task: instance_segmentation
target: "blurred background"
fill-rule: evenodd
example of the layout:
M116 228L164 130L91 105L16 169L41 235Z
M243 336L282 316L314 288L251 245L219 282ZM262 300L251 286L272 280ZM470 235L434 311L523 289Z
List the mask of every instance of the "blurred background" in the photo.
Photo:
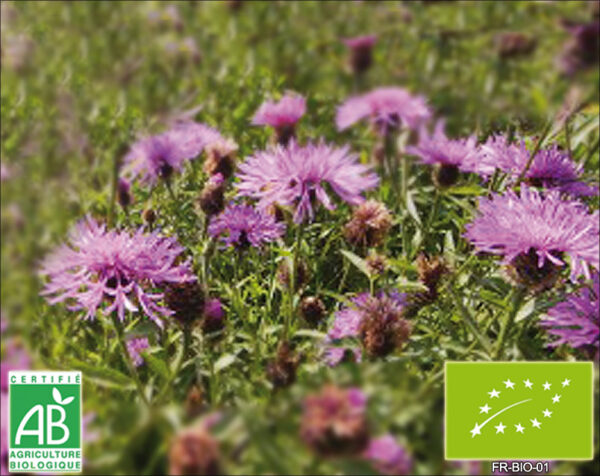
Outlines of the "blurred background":
M7 338L23 347L37 368L60 368L78 354L69 341L72 323L58 311L50 311L39 295L41 286L37 273L40 259L63 239L70 226L88 212L104 214L109 201L114 160L139 134L160 131L177 119L194 119L215 126L240 144L240 158L265 143L265 131L249 126L249 119L265 98L291 89L306 96L309 109L300 135L340 141L334 127L335 107L352 93L386 85L399 85L426 96L453 135L475 133L483 137L496 130L538 134L549 119L579 110L578 131L588 135L598 129L598 27L598 2L568 1L461 2L439 1L268 2L254 1L192 2L15 2L1 1L1 297L3 357ZM308 389L317 388L325 378L316 371L302 389L292 388L287 399L269 400L259 414L253 409L223 416L213 431L222 439L232 473L279 473L319 471L353 473L371 471L342 460L322 465L295 441L299 412L292 412ZM84 392L85 411L90 421L85 453L87 473L149 474L166 472L166 455L179 410L168 406L153 415L111 396L111 389L97 393L92 386ZM416 473L480 474L489 470L483 464L452 464L442 461L442 433L437 417L444 403L440 390L416 381L394 362L386 366L370 363L359 377L365 390L371 389L373 421L393 419L414 455ZM349 66L349 51L341 39L368 34L377 35L372 67L357 80ZM594 474L596 463L560 463L553 468L558 473ZM354 144L369 146L370 137L351 131ZM224 406L244 406L232 394ZM581 25L591 25L592 32L581 33ZM267 434L275 443L265 444Z

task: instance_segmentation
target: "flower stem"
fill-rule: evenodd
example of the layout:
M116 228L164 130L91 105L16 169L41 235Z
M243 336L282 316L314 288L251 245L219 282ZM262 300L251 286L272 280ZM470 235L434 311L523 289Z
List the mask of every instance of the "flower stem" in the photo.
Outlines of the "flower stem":
M424 235L422 241L423 247L427 247L428 243L427 244L428 239L431 234L431 230L439 209L440 198L441 194L438 188L436 188L435 193L434 202L427 220L426 224L424 228Z
M450 291L462 315L464 320L470 329L473 334L488 354L491 354L492 347L489 341L479 330L477 323L466 308L460 298L456 293L453 288L450 288Z
M284 323L284 327L282 335L282 342L286 342L288 338L289 330L295 312L294 299L296 291L297 272L298 268L298 262L303 232L303 226L301 223L298 227L295 246L289 274L288 297L288 311Z
M150 403L145 393L137 371L133 363L125 342L123 330L123 326L113 311L112 316L113 321L117 334L118 338L129 372L131 376L135 382L139 394L142 399L147 406L150 407Z
M495 358L498 359L502 357L504 353L505 340L514 322L516 316L523 302L526 295L526 289L522 287L513 292L512 301L514 302L511 310L504 321L500 330L497 341L497 346L495 354Z

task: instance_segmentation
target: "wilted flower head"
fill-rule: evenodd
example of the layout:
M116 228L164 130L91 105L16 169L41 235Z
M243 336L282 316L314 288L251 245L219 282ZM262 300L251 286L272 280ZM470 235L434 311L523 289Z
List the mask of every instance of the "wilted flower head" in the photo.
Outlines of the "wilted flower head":
M300 313L304 320L310 324L314 326L318 324L324 317L326 313L326 309L324 304L321 299L315 296L306 296L301 300L300 305Z
M583 288L569 295L566 300L557 304L548 311L546 316L541 319L540 325L545 328L548 334L557 338L547 345L555 347L565 344L575 348L593 347L597 352L599 347L600 307L600 278L598 273L594 272L592 276L592 286Z
M379 132L384 134L390 129L394 129L402 126L411 129L416 129L426 122L431 116L431 112L424 98L420 96L414 96L404 89L397 87L387 87L376 89L363 95L349 98L337 109L336 122L338 130L344 130L362 119L369 119Z
M584 196L597 194L599 189L581 181L582 166L574 162L568 153L554 145L538 151L524 177L525 181L533 186L559 190L561 192L576 196ZM531 155L526 146L524 141L517 143L509 143L505 136L497 135L489 138L481 147L478 154L470 160L471 170L485 177L491 176L496 168L509 174L510 180L515 181L522 173L526 167Z
M392 216L384 204L375 200L368 200L359 205L354 211L351 220L344 226L344 235L347 241L356 246L361 246L372 247L381 245L392 224Z
M153 184L160 178L169 179L173 172L181 170L185 161L196 157L208 146L222 139L220 133L214 129L201 123L188 122L175 125L173 129L161 134L142 139L134 144L124 158L124 173L133 177L139 177L144 183Z
M387 355L394 350L402 347L410 335L411 325L403 316L406 304L406 296L396 292L389 293L379 292L376 296L366 293L362 293L351 300L351 304L336 313L334 322L325 339L326 348L325 359L329 365L336 365L342 360L348 351L354 352L356 360L360 360L360 350L356 348L331 347L337 341L344 338L353 337L360 339L367 354L372 357Z
M313 206L318 199L329 211L335 208L324 187L326 182L338 196L350 204L357 205L363 202L362 191L376 187L379 181L377 175L358 162L358 156L350 151L348 147L336 147L322 142L301 147L292 141L287 147L277 146L256 153L239 166L239 181L236 185L242 195L259 199L259 207L266 208L272 204L295 206L294 222L299 223L306 218L313 219L314 213Z
M177 433L169 451L169 474L174 475L217 475L222 474L220 460L220 453L218 441L214 437L210 435L205 425L197 424L194 426L183 430Z
M350 49L350 66L355 74L359 74L369 69L372 63L372 49L377 41L377 35L364 35L358 37L343 39L343 43Z
M128 339L126 343L127 350L131 359L136 367L143 365L144 361L141 352L149 348L149 343L147 337L137 337Z
M273 127L277 133L278 142L285 146L294 135L294 127L298 120L305 114L306 108L306 99L300 95L288 93L277 102L271 101L265 101L256 112L251 122L256 125L263 125Z
M202 288L196 280L192 282L174 283L167 286L165 290L164 297L165 304L173 313L173 317L182 324L190 324L202 317L205 302L204 293Z
M366 407L366 396L357 388L344 389L331 385L327 385L319 393L307 396L304 402L300 434L305 443L314 451L323 456L351 455L364 449L368 442L368 426L365 413Z
M225 205L225 200L224 196L225 188L225 182L222 174L218 173L211 176L202 190L198 201L201 209L206 215L211 216L221 212Z
M537 43L535 38L532 37L520 32L504 32L495 36L494 40L496 49L500 58L508 58L526 56L532 53L535 49Z
M597 269L599 265L598 222L598 212L591 213L580 203L562 199L557 191L549 192L544 195L522 184L520 195L511 190L502 195L497 194L479 200L479 215L467 226L465 235L479 251L502 255L506 264L510 264L516 273L516 278L525 284L534 287L545 284L546 279L554 277L558 267L565 266L564 255L569 256L570 260L572 280L582 273L588 278L590 277L589 265Z
M389 475L406 475L411 474L412 464L412 459L404 447L398 444L392 435L384 435L370 441L368 446L363 455L367 460L371 461L379 473Z
M158 303L163 299L163 293L153 293L152 288L166 284L188 282L196 279L191 272L189 261L177 264L183 249L174 238L162 237L156 232L147 235L141 228L133 234L125 231L108 230L89 218L78 224L70 234L68 243L61 246L46 259L40 273L49 278L42 293L50 304L66 301L70 310L85 310L84 319L94 319L96 311L104 303L108 304L104 311L105 315L117 310L118 318L123 322L126 310L133 313L141 311L162 328L161 316L168 317L174 312Z
M224 178L229 178L232 174L234 170L236 153L238 149L237 143L230 139L226 139L221 137L210 142L206 147L206 158L204 164L203 169L207 174L212 175L220 174Z
M219 237L227 246L235 246L241 248L251 245L255 247L261 247L264 243L271 242L282 236L285 230L285 225L275 221L274 217L254 208L250 205L230 203L221 214L212 218L208 229L208 233L215 238Z

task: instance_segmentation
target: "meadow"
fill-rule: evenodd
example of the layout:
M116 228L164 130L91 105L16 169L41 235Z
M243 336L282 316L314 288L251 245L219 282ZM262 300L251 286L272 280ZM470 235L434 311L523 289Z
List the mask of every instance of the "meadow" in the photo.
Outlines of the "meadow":
M444 461L444 361L594 361L598 397L599 138L598 1L438 1L2 2L1 145L2 475L6 471L5 414L6 371L19 368L83 371L85 474L490 474L490 463ZM551 474L597 474L599 446L596 430L593 462L552 461Z

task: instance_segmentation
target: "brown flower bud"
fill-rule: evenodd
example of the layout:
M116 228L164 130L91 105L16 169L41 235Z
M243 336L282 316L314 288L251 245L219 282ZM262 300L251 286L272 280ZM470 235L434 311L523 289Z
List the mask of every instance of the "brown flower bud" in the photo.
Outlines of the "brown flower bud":
M201 191L199 199L199 206L206 215L211 216L220 213L224 208L225 202L224 198L225 184L221 174L217 174L212 176Z
M220 173L225 180L232 175L235 165L235 154L238 148L237 144L231 140L227 139L214 142L208 145L205 150L206 154L203 170L209 175L214 175Z
M165 302L168 308L175 312L173 316L177 320L182 324L190 324L201 317L203 312L205 299L203 290L197 282L187 282L168 285L165 291Z
M221 474L219 443L201 426L197 426L183 430L177 434L169 452L169 474L174 475L216 475Z
M392 216L383 203L373 200L368 200L357 207L354 211L351 219L346 225L344 229L344 234L347 241L356 246L374 247L382 244L392 224Z
M151 208L146 208L142 213L142 218L146 224L148 224L150 227L155 223L156 219L156 212Z
M495 36L495 46L498 53L499 57L504 59L509 58L529 55L535 50L536 44L536 39L519 32L503 32Z
M296 379L296 371L300 361L299 356L294 353L289 343L283 342L279 347L277 353L276 358L267 365L267 377L276 389L287 387L294 383Z
M552 288L556 283L562 269L546 258L542 267L537 266L539 257L534 249L530 248L528 253L522 253L515 257L507 267L507 273L509 278L517 285L523 286L533 293L538 293ZM558 259L562 259L563 253L559 251L553 250L549 252Z
M455 165L449 164L436 164L432 169L432 179L436 186L440 188L447 188L455 184L458 180L460 176L460 172L459 168Z
M291 264L289 260L283 258L278 267L276 276L277 280L281 286L288 288L290 284L290 271ZM297 292L308 280L308 269L304 261L298 260L296 267L296 271L294 279L294 287Z
M191 420L201 414L205 407L204 395L201 389L197 385L193 385L188 392L186 397L185 404L185 408L186 414Z
M366 259L366 263L368 271L373 275L382 275L386 271L387 265L387 261L385 256L375 253L370 253Z
M302 299L300 303L300 313L306 322L313 326L318 325L322 320L326 313L326 309L321 299L313 296L309 296Z

